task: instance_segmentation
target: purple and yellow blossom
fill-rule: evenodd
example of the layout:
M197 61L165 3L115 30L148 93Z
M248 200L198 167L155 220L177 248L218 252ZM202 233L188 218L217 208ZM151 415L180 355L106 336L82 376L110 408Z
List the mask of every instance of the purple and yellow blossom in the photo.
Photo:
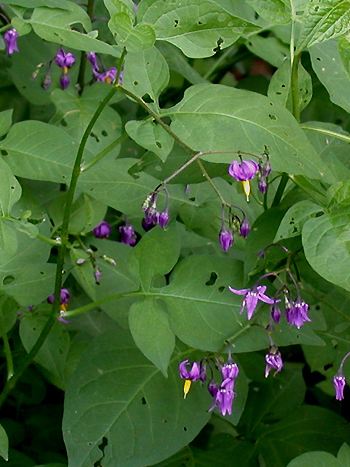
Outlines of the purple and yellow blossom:
M206 369L205 365L201 362L190 362L187 358L179 364L179 374L181 378L185 380L184 385L184 398L186 398L191 386L192 382L200 380L200 381L204 382L206 378Z
M250 180L254 178L257 173L259 169L259 165L255 161L251 160L241 160L240 162L234 161L229 165L228 172L235 180L242 182L244 192L248 202L251 191Z

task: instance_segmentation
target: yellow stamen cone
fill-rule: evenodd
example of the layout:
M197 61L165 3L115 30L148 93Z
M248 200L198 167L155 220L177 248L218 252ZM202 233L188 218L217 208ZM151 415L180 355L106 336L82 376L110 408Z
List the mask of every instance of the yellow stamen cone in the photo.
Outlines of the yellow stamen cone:
M243 182L242 180L243 189L246 196L247 203L248 201L249 203L249 196L251 191L250 180L244 180Z
M68 67L64 66L63 69L63 73L66 74L68 73Z
M184 399L185 399L190 389L192 381L187 379L186 381L185 379L184 387L183 392L184 390Z
M61 304L60 306L60 310L61 314L63 311L63 313L67 311L67 306L65 304Z

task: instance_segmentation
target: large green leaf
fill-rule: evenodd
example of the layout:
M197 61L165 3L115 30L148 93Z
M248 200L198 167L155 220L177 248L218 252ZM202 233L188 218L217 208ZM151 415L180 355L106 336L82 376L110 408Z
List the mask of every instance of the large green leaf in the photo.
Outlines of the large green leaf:
M156 39L154 30L151 24L137 24L134 28L133 21L128 12L122 12L114 15L111 19L108 24L111 31L114 35L116 40L119 45L125 47L128 52L137 52L143 49L147 49L153 46Z
M3 155L6 154L6 160L15 175L31 179L67 183L69 179L74 159L77 149L77 145L73 139L63 130L48 124L36 121L25 121L16 124L12 127L5 140L0 143L0 147Z
M131 120L127 122L125 128L129 136L137 143L155 154L164 162L174 146L174 140L162 127L152 120L138 121Z
M246 41L246 45L249 50L256 55L271 64L275 67L279 68L284 62L289 55L289 51L287 47L280 41L276 38L272 36L268 37L263 37L259 35L256 35L251 37Z
M10 216L13 205L21 198L21 187L19 183L15 177L7 164L2 160L0 160L0 216L5 217Z
M320 217L309 219L304 225L302 232L302 240L306 258L309 263L315 271L328 281L350 291L350 231L349 227L350 221L350 213L343 210L332 213L325 213Z
M335 38L344 34L350 29L350 0L309 0L309 1L302 20L303 24L303 30L299 39L297 49L300 51L305 48L330 39Z
M239 288L242 282L242 263L236 260L211 256L191 256L180 263L175 269L169 285L161 289L156 293L166 304L169 312L171 328L181 340L192 347L204 350L216 351L223 347L225 339L242 330L246 318L240 316L239 311L241 299L228 291L229 284Z
M241 151L262 153L266 144L269 150L273 170L287 171L293 174L301 174L312 178L325 179L330 177L323 163L290 113L264 96L248 91L239 90L219 85L204 84L193 86L187 90L182 101L167 112L173 119L171 127L178 136L195 150L202 151L232 151L232 154L218 154L208 155L204 158L213 162L231 162L234 157L234 152Z
M29 21L35 33L43 39L51 42L58 43L64 46L79 50L88 51L93 51L114 56L119 58L120 52L115 48L95 38L97 33L84 34L70 28L72 24L80 23L88 33L91 31L91 24L90 19L86 12L75 3L70 2L69 7L67 5L67 10L41 7L35 9Z
M303 200L293 205L287 212L283 218L276 234L275 239L276 242L284 239L301 235L302 229L304 224L309 218L314 217L318 213L322 213L322 208L314 203L308 200Z
M272 23L279 24L284 24L289 22L291 17L290 3L282 0L248 0L247 3L253 7L257 13L265 19Z
M68 453L69 463L75 467L89 467L103 458L103 467L139 467L156 463L168 457L190 442L210 418L207 410L210 400L205 389L196 384L186 400L183 399L181 381L178 376L177 364L189 355L186 349L177 348L169 369L169 375L167 379L148 361L134 345L130 335L125 331L105 333L90 344L69 384L66 394L63 427L64 437Z
M212 56L218 48L226 48L237 40L241 34L259 29L254 25L236 16L235 15L233 5L225 0L186 0L180 3L176 0L157 0L149 3L142 11L142 21L154 25L157 40L167 41L179 47L186 56L195 58Z
M136 303L131 306L129 316L129 324L131 333L135 342L138 347L147 358L167 376L167 370L171 356L175 346L175 337L169 326L168 316L160 303L153 299L146 299Z
M0 453L1 457L7 461L8 461L8 450L9 444L7 435L5 430L1 424L0 426Z
M340 55L337 42L333 40L328 42L316 45L309 49L313 68L322 84L325 86L329 94L331 101L344 109L348 112L350 112L350 77L349 70L345 65Z

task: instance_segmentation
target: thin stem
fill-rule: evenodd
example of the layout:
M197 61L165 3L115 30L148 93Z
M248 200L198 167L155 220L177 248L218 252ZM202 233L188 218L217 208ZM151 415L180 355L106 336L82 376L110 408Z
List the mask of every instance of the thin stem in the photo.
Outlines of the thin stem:
M86 64L87 62L86 57L86 53L82 51L80 55L80 63L77 82L78 86L78 95L82 95L84 89L85 83L85 78ZM94 0L88 0L87 9L87 13L91 20L92 20L94 7Z
M86 164L81 166L81 172L85 172L95 165L98 162L111 152L110 151L120 144L127 136L128 135L124 132L121 136L112 142L97 154L90 162Z
M341 374L342 374L343 370L343 365L344 367L345 362L350 356L350 352L346 353L342 360L340 365L339 368L338 373Z
M70 214L77 184L80 173L80 167L86 144L92 129L95 123L108 103L115 93L117 88L114 85L111 90L99 105L86 128L80 143L72 172L70 184L66 200L61 231L61 244L59 250L56 268L54 295L55 298L50 315L35 344L25 358L21 366L13 377L8 380L0 397L0 407L5 401L8 395L15 386L17 382L35 358L40 349L44 343L53 326L56 321L56 317L59 310L60 302L60 292L62 285L62 280L64 261L66 248L68 241L68 231L70 218Z
M198 158L197 163L203 175L207 180L214 190L218 196L222 204L226 206L230 206L223 197L211 178L205 168L202 162Z
M294 116L297 121L300 121L300 116L299 93L298 72L299 66L300 54L299 54L294 57L294 58L293 62L291 66L291 83L292 105L292 112Z
M8 337L6 332L3 332L2 336L4 347L4 351L6 360L7 370L7 381L13 377L14 371L13 361L11 349L9 343Z
M55 246L60 246L61 242L60 240L56 240L45 236L41 234L39 234L35 237L38 239L50 245Z
M285 188L289 180L289 177L287 173L283 173L276 192L272 203L271 206L271 207L275 207L279 205L281 200L282 199Z

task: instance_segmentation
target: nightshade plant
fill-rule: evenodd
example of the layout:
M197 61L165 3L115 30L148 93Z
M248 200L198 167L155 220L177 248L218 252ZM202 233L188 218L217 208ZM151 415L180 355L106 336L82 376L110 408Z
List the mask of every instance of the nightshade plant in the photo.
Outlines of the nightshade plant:
M258 466L347 465L350 454L349 398L350 306L350 1L336 0L86 0L4 0L0 1L0 335L2 344L0 394L0 465L94 467L193 466Z

